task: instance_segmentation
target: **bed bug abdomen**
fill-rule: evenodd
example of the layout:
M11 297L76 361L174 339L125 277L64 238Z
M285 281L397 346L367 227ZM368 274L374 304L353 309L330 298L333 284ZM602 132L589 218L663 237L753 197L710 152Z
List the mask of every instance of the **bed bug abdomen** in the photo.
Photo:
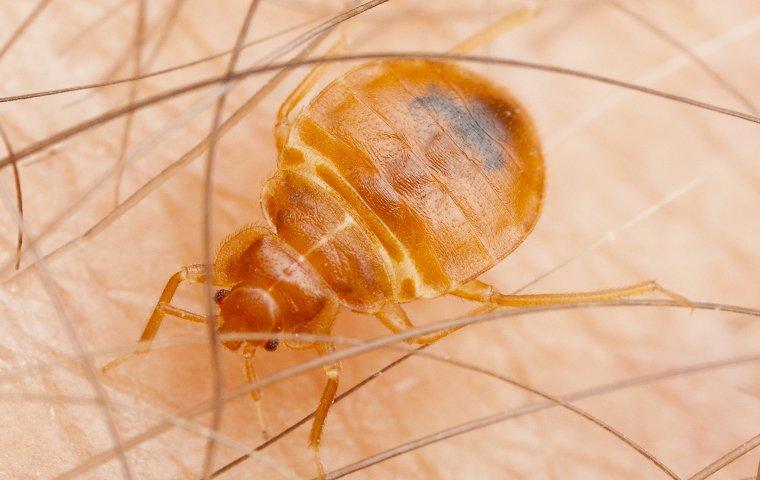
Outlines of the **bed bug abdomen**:
M520 243L536 222L543 197L543 158L531 119L513 97L476 74L450 63L405 60L373 62L353 69L324 88L296 118L280 157L279 169L295 172L336 198L356 224L365 230L368 245L379 246L381 254L371 253L382 261L391 286L388 301L399 302L443 294L496 264ZM333 227L325 223L324 233Z

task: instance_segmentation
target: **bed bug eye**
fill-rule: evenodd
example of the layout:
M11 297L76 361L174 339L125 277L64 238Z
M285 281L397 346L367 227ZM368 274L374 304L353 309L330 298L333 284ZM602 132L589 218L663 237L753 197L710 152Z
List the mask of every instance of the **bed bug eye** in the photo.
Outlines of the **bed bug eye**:
M270 339L266 341L264 345L264 349L268 351L274 351L278 348L279 342L277 339Z
M217 305L219 305L229 293L231 291L224 289L220 289L215 292L214 296L214 300Z

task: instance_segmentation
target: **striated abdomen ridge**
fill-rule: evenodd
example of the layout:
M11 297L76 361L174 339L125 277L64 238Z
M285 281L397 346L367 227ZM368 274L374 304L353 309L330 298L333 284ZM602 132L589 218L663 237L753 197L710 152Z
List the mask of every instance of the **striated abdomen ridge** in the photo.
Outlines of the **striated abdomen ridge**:
M533 228L541 207L544 176L542 153L530 118L512 96L476 74L450 63L407 60L367 63L351 71L326 86L296 118L280 156L277 173L267 182L262 199L265 214L279 236L310 261L349 309L375 313L385 302L400 303L418 298L439 296L485 271L509 254Z

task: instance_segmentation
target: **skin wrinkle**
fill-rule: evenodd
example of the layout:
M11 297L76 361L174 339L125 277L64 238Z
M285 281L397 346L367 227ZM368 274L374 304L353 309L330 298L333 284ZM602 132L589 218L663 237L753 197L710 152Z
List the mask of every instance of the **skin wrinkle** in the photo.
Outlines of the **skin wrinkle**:
M109 403L109 396L99 379L92 361L85 348L81 335L76 326L71 315L62 298L60 285L56 283L45 262L36 262L35 271L41 279L45 292L55 309L57 319L63 324L67 339L78 355L82 356L85 376L96 396L111 441L114 446L114 450L119 461L123 477L129 480L134 478L131 466L125 452L121 437L118 430L114 414ZM29 236L24 224L18 215L16 222L28 239L28 244L35 257L40 258L39 252L34 241ZM0 195L7 210L12 213L18 213L13 208L5 188L0 188Z
M619 388L626 388L643 381L655 381L667 378L669 374L665 372L604 386L594 388L572 394L566 396L568 400L558 400L533 404L517 409L514 413L518 415L532 412L553 406L560 406L570 399L578 400L593 394L598 394L611 391ZM421 347L410 351L411 347L397 347L389 346L385 348L397 349L422 356L454 366L471 370L488 375L509 383L513 382L491 371L475 367L467 363L427 352L420 352ZM25 400L46 402L61 401L80 403L97 402L97 398L81 397L75 397L63 395L41 395L21 393L14 395L0 395L7 399L17 398L19 402ZM349 344L362 344L361 340L318 335L305 335L281 334L284 339L290 338L294 339L305 338ZM150 408L148 409L162 417L166 417L180 428L188 428L203 435L210 435L213 431L200 426L194 426L192 422L187 422ZM701 369L722 366L729 366L755 360L757 356L750 356L726 362L718 362L676 370L685 373L693 372ZM736 448L739 454L746 453L757 444L757 437ZM221 336L222 341L253 338L251 334L226 334ZM231 439L216 435L219 440L233 445L242 450L248 449ZM693 480L707 477L701 476L712 469L709 467L689 479ZM194 340L191 344L197 344L199 340ZM177 345L176 339L170 345ZM266 456L258 458L266 461ZM255 338L265 337L258 334ZM281 472L284 476L290 474ZM734 454L733 459L738 458ZM168 345L159 345L163 347Z
M671 300L620 300L620 301L597 303L582 303L551 307L517 308L490 314L471 316L442 322L429 326L412 328L401 333L388 335L366 343L321 356L313 360L307 361L244 386L227 391L223 398L225 402L247 394L253 391L290 378L295 375L325 366L370 350L393 344L406 339L430 334L443 330L468 326L523 315L533 315L544 312L580 309L592 307L655 306L667 306L681 308L702 309L718 311L729 311L756 316L760 316L760 311L733 306L694 302L688 307ZM110 459L116 454L110 450L95 455L75 468L56 477L57 480L63 480L88 470ZM171 424L163 422L161 424L128 439L123 442L125 449L129 450L162 433L171 428ZM179 413L180 417L194 417L210 410L213 406L209 401L196 405ZM268 332L267 337L279 337ZM301 338L310 338L306 334Z

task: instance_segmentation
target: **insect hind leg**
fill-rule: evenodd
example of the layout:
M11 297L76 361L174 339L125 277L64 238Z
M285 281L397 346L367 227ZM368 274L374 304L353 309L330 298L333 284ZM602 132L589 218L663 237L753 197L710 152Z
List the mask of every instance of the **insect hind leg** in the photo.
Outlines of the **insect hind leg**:
M456 54L467 54L488 43L498 36L512 28L520 25L536 17L539 13L545 0L531 0L523 7L507 13L481 30L470 36L449 50L449 53Z
M497 291L494 287L479 280L472 280L451 293L456 296L469 300L497 305L505 307L530 307L568 304L582 302L596 302L616 300L644 295L650 293L659 293L664 295L684 306L691 306L691 302L684 297L663 287L655 281L648 281L628 286L594 291L550 294L503 294Z
M282 149L286 142L291 128L291 115L293 111L310 91L314 88L329 67L329 63L319 63L308 73L288 96L281 105L278 111L276 123L274 129L275 140L278 151ZM325 56L337 55L346 52L345 35L342 35L340 40L325 53Z

